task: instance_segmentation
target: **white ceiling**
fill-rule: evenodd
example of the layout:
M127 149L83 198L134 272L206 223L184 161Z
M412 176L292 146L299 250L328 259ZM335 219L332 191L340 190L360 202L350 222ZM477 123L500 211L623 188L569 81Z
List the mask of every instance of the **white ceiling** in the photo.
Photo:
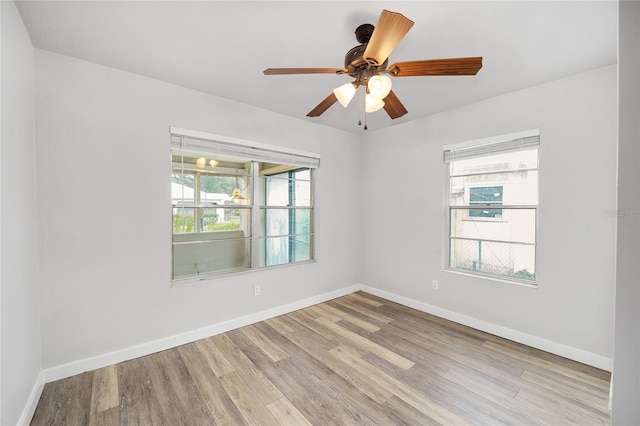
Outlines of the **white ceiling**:
M400 12L416 23L390 57L390 62L457 57L482 56L484 65L477 76L393 78L393 89L410 113L392 121L383 110L368 115L368 125L372 130L415 119L448 109L617 62L617 1L358 1L66 1L16 1L34 46L183 86L298 118L353 132L360 132L357 102L352 102L346 110L337 102L319 118L309 118L305 115L335 88L351 80L347 75L301 75L263 76L262 71L269 67L344 67L344 53L358 44L354 35L355 28L362 23L376 23L382 9Z

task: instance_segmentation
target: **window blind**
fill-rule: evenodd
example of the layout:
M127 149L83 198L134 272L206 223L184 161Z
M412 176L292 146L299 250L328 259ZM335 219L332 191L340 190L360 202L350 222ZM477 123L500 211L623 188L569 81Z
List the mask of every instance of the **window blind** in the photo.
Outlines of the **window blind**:
M227 156L242 159L312 168L318 168L320 163L320 156L317 154L249 141L227 137L180 129L171 127L171 148L191 152Z
M540 135L534 135L505 141L458 148L445 149L443 152L444 156L444 161L447 163L458 160L474 158L508 152L538 148L540 143Z

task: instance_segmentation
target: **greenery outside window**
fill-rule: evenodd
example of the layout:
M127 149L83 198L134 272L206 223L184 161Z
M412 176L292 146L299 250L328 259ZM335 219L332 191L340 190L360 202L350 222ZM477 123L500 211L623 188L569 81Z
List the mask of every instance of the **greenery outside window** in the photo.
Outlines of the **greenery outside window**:
M251 241L252 231L251 208L251 162L223 161L215 168L199 168L196 163L202 154L181 152L172 154L172 176L173 270L173 279L204 276L214 273L239 271L251 268ZM235 189L240 189L241 199L233 199Z
M223 136L195 137L182 134L191 132L182 130L180 134L174 134L172 129L172 167L171 176L172 198L172 277L173 281L199 278L228 273L313 260L313 220L312 183L313 169L319 165L319 158L295 153L267 150L265 145L251 146L251 142L234 140L229 144ZM261 161L263 156L272 161Z

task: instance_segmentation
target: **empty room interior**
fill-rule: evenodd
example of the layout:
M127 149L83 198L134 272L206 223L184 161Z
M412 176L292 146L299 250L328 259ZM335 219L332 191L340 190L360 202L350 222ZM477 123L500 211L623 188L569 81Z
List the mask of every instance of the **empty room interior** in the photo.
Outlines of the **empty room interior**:
M0 425L397 424L640 424L640 194L640 3L633 1L56 1L1 1L0 210Z

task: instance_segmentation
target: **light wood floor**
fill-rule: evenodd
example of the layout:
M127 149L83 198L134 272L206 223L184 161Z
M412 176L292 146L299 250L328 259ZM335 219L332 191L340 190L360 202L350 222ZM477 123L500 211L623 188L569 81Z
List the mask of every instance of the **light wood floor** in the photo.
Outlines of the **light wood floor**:
M206 425L210 424L297 425L385 425L474 424L478 425L567 424L609 424L608 403L609 373L441 319L365 293L359 292L295 312L176 348L46 384L31 425Z

